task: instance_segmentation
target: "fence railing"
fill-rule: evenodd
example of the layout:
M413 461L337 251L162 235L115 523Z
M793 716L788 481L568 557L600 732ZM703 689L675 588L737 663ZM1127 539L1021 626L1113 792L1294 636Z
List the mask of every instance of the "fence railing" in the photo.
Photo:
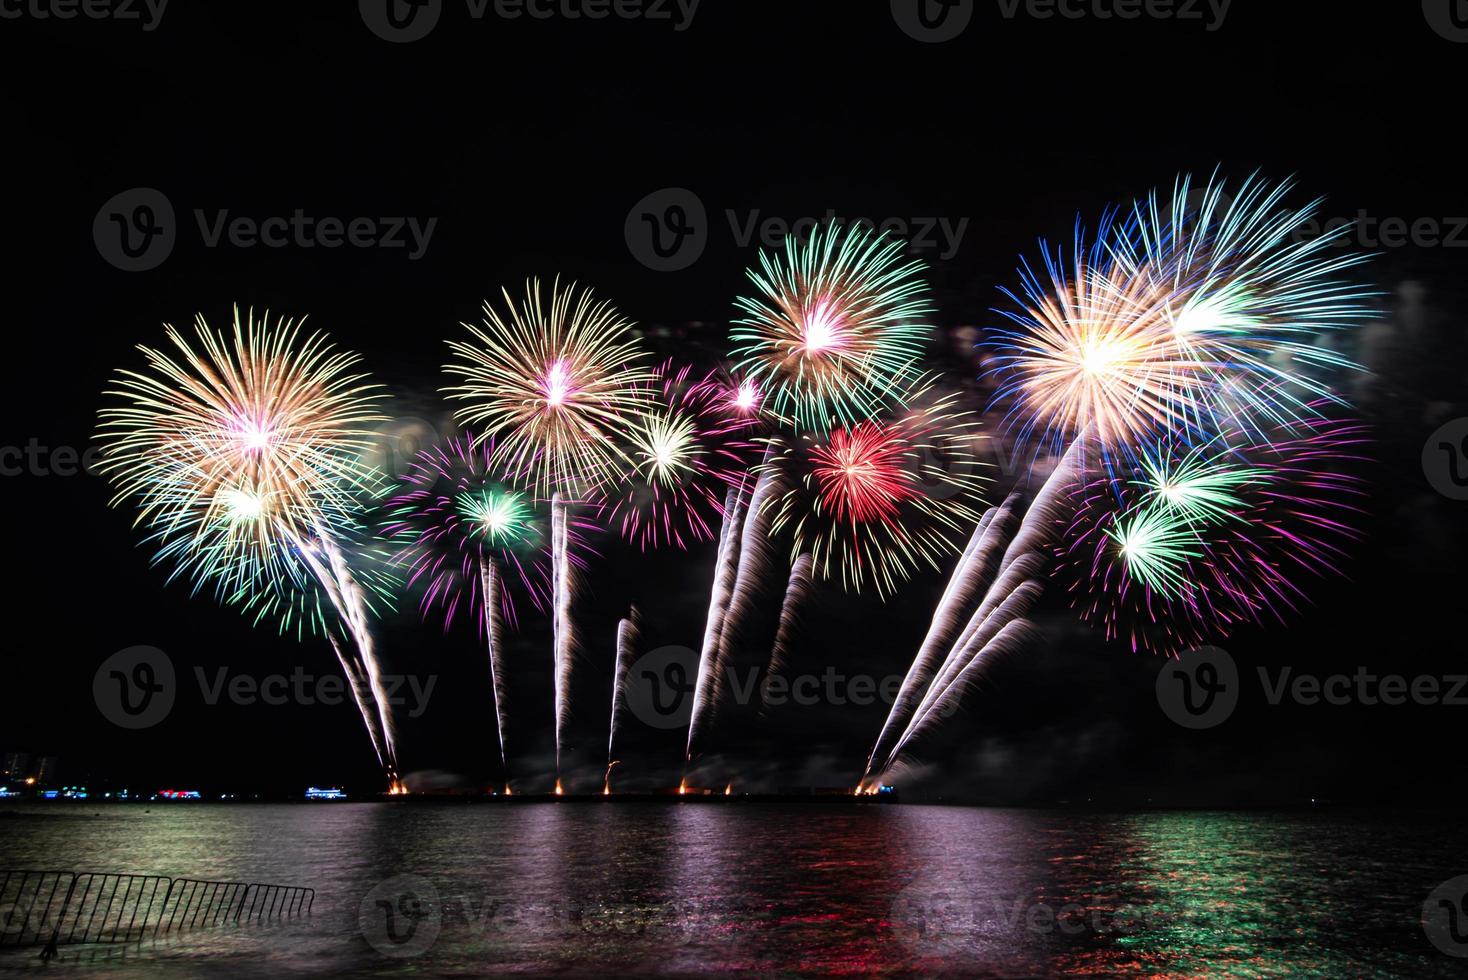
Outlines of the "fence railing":
M44 945L48 954L63 944L138 942L150 936L196 928L287 919L310 914L315 902L313 888L253 882L230 882L118 873L23 870L0 870L0 947Z

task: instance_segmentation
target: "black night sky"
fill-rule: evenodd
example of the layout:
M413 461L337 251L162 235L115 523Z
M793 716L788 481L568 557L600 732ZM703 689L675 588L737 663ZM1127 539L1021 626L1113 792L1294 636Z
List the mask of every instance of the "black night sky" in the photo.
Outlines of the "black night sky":
M417 43L389 44L366 29L353 3L172 3L155 31L116 21L0 19L4 104L6 363L3 446L49 446L47 469L0 477L8 520L0 748L60 757L63 781L282 793L325 782L375 789L376 768L352 706L205 704L195 674L330 674L338 668L324 642L276 636L156 569L101 477L59 475L56 446L86 450L110 373L141 362L133 347L200 313L223 326L234 303L310 317L392 389L406 431L448 419L437 392L447 339L502 285L559 274L593 285L646 329L656 351L715 365L755 246L738 240L747 221L808 216L945 218L963 237L925 249L944 333L932 360L982 400L972 346L1021 255L1182 172L1297 177L1296 203L1323 194L1325 216L1435 220L1456 243L1387 246L1359 275L1380 290L1381 319L1355 352L1376 375L1352 391L1378 435L1365 540L1288 626L1240 629L1225 644L1244 669L1247 696L1226 726L1185 732L1158 711L1153 684L1160 661L1085 631L1054 593L1042 603L1043 643L996 668L934 743L912 793L987 801L1260 804L1330 801L1434 804L1450 793L1468 705L1269 706L1254 676L1259 665L1315 674L1468 674L1463 658L1465 504L1437 494L1422 473L1422 445L1440 424L1468 414L1468 227L1456 106L1468 49L1435 33L1417 3L1324 6L1235 0L1220 30L1190 20L1006 20L995 3L980 3L960 39L920 44L897 27L886 3L703 0L685 31L663 20L474 19L450 0L434 33ZM644 556L607 538L584 584L574 724L586 785L600 785L616 619L636 602L651 646L699 643L714 546ZM390 670L436 681L426 713L403 721L403 769L441 786L485 785L498 779L486 664L472 633L419 624L411 600L380 631ZM729 724L728 766L758 785L852 785L885 709L823 704ZM919 643L943 580L929 573L884 605L827 587L804 620L798 651L804 669L900 675ZM259 218L296 212L314 216L437 219L426 248L207 247L194 212ZM90 694L94 671L113 652L137 644L166 650L180 675L179 701L165 723L136 733L109 725ZM178 214L176 247L157 269L128 273L105 262L93 240L93 219L108 198L137 186L160 189ZM691 189L707 208L708 247L687 269L655 272L630 251L623 227L635 202L669 186ZM510 725L527 773L552 750L548 626L530 615L514 643ZM652 784L677 768L680 736L645 733L628 763Z

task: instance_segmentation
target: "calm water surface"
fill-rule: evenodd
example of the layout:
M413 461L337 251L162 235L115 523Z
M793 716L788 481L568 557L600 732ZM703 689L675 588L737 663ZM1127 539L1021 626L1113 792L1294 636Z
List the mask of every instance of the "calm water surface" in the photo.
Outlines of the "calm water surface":
M1443 880L1468 872L1468 852L1452 822L1423 816L1170 812L1110 813L903 806L823 807L739 804L579 804L0 806L0 867L126 871L184 877L305 884L318 890L314 913L291 924L215 928L126 947L68 947L48 966L30 952L0 951L0 974L13 975L149 977L331 975L409 976L512 972L530 974L763 973L1029 976L1061 973L1187 976L1463 976L1468 960L1448 958L1428 942L1420 922L1424 899Z

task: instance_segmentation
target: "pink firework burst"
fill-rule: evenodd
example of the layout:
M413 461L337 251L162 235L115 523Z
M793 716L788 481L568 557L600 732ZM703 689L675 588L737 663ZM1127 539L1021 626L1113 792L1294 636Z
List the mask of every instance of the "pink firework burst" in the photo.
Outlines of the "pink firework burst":
M507 623L515 624L515 593L530 601L538 612L550 609L551 579L550 554L551 504L504 480L492 463L495 450L493 438L477 441L466 433L419 453L388 505L384 534L399 543L396 561L408 569L409 584L422 589L421 609L426 618L433 609L441 610L446 630L465 606L482 631L486 622L484 586L486 569L515 584L515 588L499 588L500 612ZM573 544L568 553L573 564L584 565L582 535L596 530L594 525L578 516L568 529Z
M649 407L632 421L624 454L627 462L621 480L609 487L602 502L623 538L647 550L669 545L686 549L691 543L715 538L729 489L745 484L756 452L750 437L759 424L760 392L747 382L732 386L713 372L698 376L688 366L676 367L668 360L656 369L646 400Z

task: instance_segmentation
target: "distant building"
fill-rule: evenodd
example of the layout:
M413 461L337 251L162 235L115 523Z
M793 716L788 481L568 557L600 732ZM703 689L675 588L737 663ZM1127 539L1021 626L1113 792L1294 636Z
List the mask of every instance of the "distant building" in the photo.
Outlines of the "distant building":
M37 785L46 785L54 780L59 770L59 761L57 756L44 756L39 759L34 773Z

